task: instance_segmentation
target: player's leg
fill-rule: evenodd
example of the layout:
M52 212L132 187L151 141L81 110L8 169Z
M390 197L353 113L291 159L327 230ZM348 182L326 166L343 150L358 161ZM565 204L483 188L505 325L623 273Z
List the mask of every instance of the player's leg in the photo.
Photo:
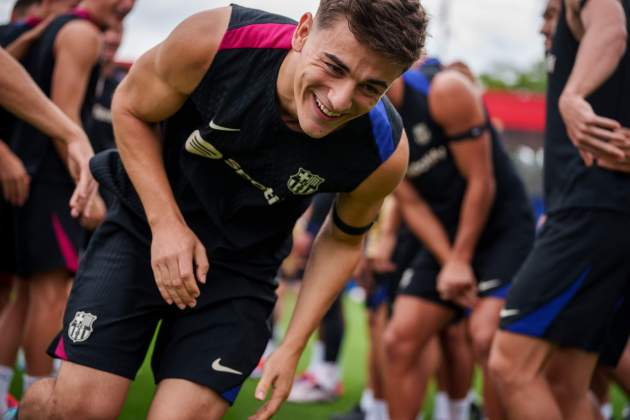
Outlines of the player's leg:
M370 411L372 415L365 418L386 418L388 410L386 402L386 391L385 387L386 381L386 360L385 349L383 339L388 317L388 308L386 304L380 304L375 309L370 309L368 313L369 335L368 382L368 388L372 390L373 396L373 403Z
M626 254L620 250L629 245L626 238L616 233L630 227L627 218L614 212L587 210L573 210L551 214L541 230L533 250L515 280L502 313L501 329L494 342L490 363L508 412L516 418L532 418L538 414L561 416L560 402L568 400L581 401L590 381L596 353L601 351L607 340L607 335L620 307L618 303L624 295L629 271ZM551 388L545 377L543 368L547 359L552 353L552 343L564 348L573 350L566 359L556 360L576 369L571 376L554 375L556 388L558 380L563 382L566 394L557 402L551 393ZM534 399L539 401L535 408L529 403ZM539 407L545 411L536 412Z
M169 420L173 419L184 420L217 420L221 419L229 407L229 403L214 391L204 386L186 380L178 379L165 379L159 383L147 417L148 420Z
M438 390L444 394L436 397L436 406L440 403L444 408L440 409L445 413L444 418L460 418L457 413L469 413L471 401L470 395L475 364L473 354L468 336L466 320L463 319L446 327L440 334L440 341L442 352L442 362L437 376ZM438 402L438 398L442 399L442 402Z
M488 418L495 420L506 418L503 407L498 396L495 381L488 368L488 360L493 339L498 328L500 319L499 314L504 305L504 300L499 298L491 297L484 297L479 300L471 315L469 322L469 327L473 350L476 360L479 364L483 372L483 392L484 410Z
M130 379L70 362L63 361L57 378L50 378L39 381L32 386L23 398L19 410L19 420L38 420L50 418L72 418L89 420L96 419L100 420L115 419L120 415L130 383Z
M595 410L599 411L601 415L604 419L608 419L612 418L612 407L610 397L611 373L612 369L598 363L598 365L595 370L591 379L590 388L591 399Z
M68 273L64 268L34 275L27 280L29 287L29 302L23 339L23 346L25 351L27 379L47 377L52 374L53 366L52 359L46 353L49 344L61 328L61 321L67 297L67 284L70 280Z
M421 406L428 377L421 377L419 371L424 370L428 375L432 374L421 368L423 363L429 360L422 360L422 354L429 341L454 317L454 310L436 303L410 295L399 295L396 299L392 318L386 329L384 338L387 360L387 398L391 417L398 419L415 419Z
M562 416L559 408L552 395L550 387L541 373L546 360L552 352L552 345L543 340L503 331L499 331L494 340L489 362L489 366L504 406L511 420L529 420L545 418L551 420L561 420ZM533 405L532 401L537 401Z
M159 389L150 410L149 419L210 419L219 418L236 399L244 382L255 367L270 336L269 321L275 299L273 287L258 280L254 281L236 275L231 271L223 270L216 265L209 271L206 285L201 285L201 292L195 308L172 312L162 323L157 339L152 359L152 368Z
M288 398L289 402L301 403L312 402L332 402L341 395L341 374L338 360L344 333L344 323L341 298L341 294L334 301L324 316L319 328L319 338L316 342L312 351L310 363L306 371L295 380Z
M630 396L630 345L627 344L621 357L616 367L612 370L611 374L617 385L621 387L621 388L627 396Z
M17 352L23 337L24 325L28 303L28 284L22 280L17 280L14 285L13 297L9 303L0 314L0 331L2 331L2 345L0 345L0 416L6 409L6 397L14 375L14 368L16 361Z
M597 355L574 348L556 348L545 369L546 378L564 419L587 420L595 419L595 411L589 393L589 387L597 361Z
M162 299L155 285L150 266L150 250L148 240L148 227L142 225L134 226L131 220L137 221L117 204L114 211L110 211L108 218L96 231L83 258L72 288L65 313L62 331L47 349L49 354L64 361L57 381L46 380L26 393L25 412L33 418L45 418L42 413L54 413L59 418L117 418L130 382L135 376L143 361L160 318L166 316L170 308Z

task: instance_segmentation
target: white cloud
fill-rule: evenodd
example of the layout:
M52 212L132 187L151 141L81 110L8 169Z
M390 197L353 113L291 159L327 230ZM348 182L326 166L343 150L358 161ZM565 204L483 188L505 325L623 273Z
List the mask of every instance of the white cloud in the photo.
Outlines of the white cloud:
M428 51L433 54L440 53L446 59L462 59L469 63L476 71L487 71L498 62L511 64L520 67L526 67L542 57L542 40L538 33L541 12L544 0L525 1L519 0L425 0L423 3L433 18L430 29L431 37L428 43ZM225 5L228 2L215 0L188 0L184 1L164 0L137 0L136 6L126 23L127 32L119 55L121 59L132 60L162 40L181 21L191 14L206 9ZM264 9L298 19L303 12L316 10L319 0L237 0L240 5ZM13 0L0 0L0 17L7 17ZM439 18L441 6L449 9L448 26L442 25ZM450 34L447 43L445 34L447 30Z

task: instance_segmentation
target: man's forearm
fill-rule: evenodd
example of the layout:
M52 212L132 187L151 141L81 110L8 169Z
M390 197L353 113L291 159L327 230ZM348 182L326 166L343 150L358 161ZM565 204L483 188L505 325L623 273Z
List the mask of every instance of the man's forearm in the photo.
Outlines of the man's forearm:
M82 137L82 129L73 122L46 97L18 62L11 58L5 51L0 49L0 98L0 105L37 128L51 137L58 139L64 142Z
M137 118L125 110L114 108L113 117L117 146L126 171L132 182L142 202L148 221L151 226L164 222L175 220L183 221L183 217L177 205L167 177L162 158L162 147L153 127Z
M469 180L468 184L461 207L458 228L454 242L451 256L469 262L472 260L478 240L485 227L490 210L494 202L496 186L494 180L481 179L479 180Z
M569 79L564 89L563 93L587 97L606 81L617 67L626 49L627 34L624 25L617 22L610 24L605 21L600 22L593 22L586 32L581 40L575 63Z
M438 261L441 265L449 258L451 251L451 246L447 231L444 228L442 224L427 204L423 201L419 201L412 203L400 203L401 210L405 221L407 225L415 235L424 245Z
M334 238L330 218L325 222L321 232L316 239L305 272L304 277L298 298L283 344L284 348L298 355L302 351L310 336L319 324L325 313L346 284L360 258L362 251L362 237L353 237L346 240Z

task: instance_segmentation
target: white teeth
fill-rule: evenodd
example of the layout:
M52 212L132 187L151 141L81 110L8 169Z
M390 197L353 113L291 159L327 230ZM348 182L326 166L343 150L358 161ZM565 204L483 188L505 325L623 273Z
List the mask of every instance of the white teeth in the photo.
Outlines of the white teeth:
M330 111L322 104L316 96L315 97L316 103L321 111L327 116L332 118L341 116L341 114Z

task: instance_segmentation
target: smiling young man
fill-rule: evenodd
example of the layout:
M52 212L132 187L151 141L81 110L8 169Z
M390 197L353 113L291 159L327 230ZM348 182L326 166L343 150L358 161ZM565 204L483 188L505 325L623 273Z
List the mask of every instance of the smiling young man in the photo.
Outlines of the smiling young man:
M24 399L19 418L65 417L114 418L119 415L129 386L143 360L158 322L162 320L153 357L153 369L158 387L148 415L149 419L219 419L236 397L246 376L256 366L270 333L267 324L275 299L273 278L288 248L292 227L316 192L340 192L333 211L315 242L295 312L284 341L267 362L255 396L262 400L273 385L271 400L258 411L256 418L269 419L289 393L299 355L327 308L351 273L361 253L362 236L376 217L382 201L403 177L407 162L407 143L397 114L383 96L389 84L417 59L423 46L426 18L418 0L323 0L315 19L307 12L297 24L287 18L234 5L197 14L186 20L163 42L139 59L114 96L113 119L120 155L112 150L92 161L94 175L117 196L104 224L96 231L79 270L68 305L63 331L50 349L64 361L57 381L49 380L34 388ZM162 143L155 132L156 123L162 123Z

